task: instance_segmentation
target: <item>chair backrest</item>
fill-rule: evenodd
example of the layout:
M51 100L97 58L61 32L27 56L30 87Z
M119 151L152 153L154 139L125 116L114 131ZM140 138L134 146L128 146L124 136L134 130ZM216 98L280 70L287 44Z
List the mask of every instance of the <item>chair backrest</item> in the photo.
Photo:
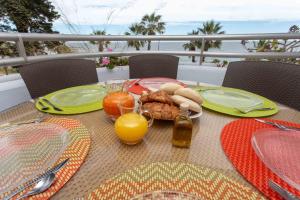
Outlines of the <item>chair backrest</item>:
M266 61L240 61L236 62L231 62L228 67L223 83L223 86L237 88L242 89L261 95L278 102L289 106L298 110L300 110L300 65Z
M90 84L98 82L98 79L96 70L96 66L95 62L91 60L79 59L63 59L59 60L55 60L45 61L35 63L27 64L21 67L20 68L20 73L27 87L32 98L36 98L55 91L69 87L81 85Z
M138 78L159 77L166 77L176 79L177 77L179 58L175 56L167 55L147 54L143 54L145 55L141 55L131 56L129 59L129 77L132 78Z

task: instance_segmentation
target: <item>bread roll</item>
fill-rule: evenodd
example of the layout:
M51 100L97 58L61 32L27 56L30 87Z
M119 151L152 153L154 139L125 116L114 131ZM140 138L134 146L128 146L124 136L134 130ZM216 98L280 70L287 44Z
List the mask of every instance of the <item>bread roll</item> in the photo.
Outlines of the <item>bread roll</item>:
M203 100L199 93L194 90L190 88L181 88L177 90L173 93L176 95L179 95L187 98L194 101L195 102L199 103L197 104L202 104L203 102Z
M181 88L182 88L184 87L180 85L175 83L166 83L160 86L160 90L166 91L168 94L173 95L175 91Z
M187 103L189 106L189 110L193 111L198 113L201 112L201 106L197 103L189 99L182 96L176 95L174 95L170 98L172 98L173 102L177 104L178 105L180 105L182 103Z

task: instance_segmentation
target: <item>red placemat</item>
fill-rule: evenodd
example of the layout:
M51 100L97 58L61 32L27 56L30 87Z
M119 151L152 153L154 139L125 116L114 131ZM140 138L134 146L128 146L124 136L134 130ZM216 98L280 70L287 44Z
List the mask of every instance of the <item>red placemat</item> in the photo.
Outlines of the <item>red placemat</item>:
M270 170L265 165L259 158L254 151L251 144L251 138L253 133L258 130L264 128L271 128L272 126L258 122L253 119L241 119L232 122L228 124L223 128L221 136L221 143L224 151L227 156L234 166L247 180L268 197L272 199L281 199L281 197L268 186L268 180L270 179L282 186L284 188L300 197L300 192L294 188L290 186ZM298 127L300 128L300 124L297 124L284 121L277 120L265 119L269 121L274 121L284 125L288 125Z

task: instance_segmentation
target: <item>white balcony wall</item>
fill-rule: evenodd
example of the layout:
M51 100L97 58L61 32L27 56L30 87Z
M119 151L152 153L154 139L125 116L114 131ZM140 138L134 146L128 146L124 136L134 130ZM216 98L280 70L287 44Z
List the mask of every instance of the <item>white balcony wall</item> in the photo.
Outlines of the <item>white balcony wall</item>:
M31 99L30 95L24 82L23 79L19 78L19 79L2 82L0 80L0 111L4 110L23 102L27 101ZM0 79L6 78L4 77L0 77Z
M30 95L28 91L24 82L19 74L14 74L6 76L0 76L0 111L2 111L16 105L31 99ZM177 79L182 80L203 82L216 85L221 85L223 81L226 72L226 68L222 68L207 66L181 65L180 65L178 70L178 74ZM103 81L117 79L129 79L129 70L127 65L122 67L117 67L112 70L109 70L105 68L98 68L97 71L99 81Z

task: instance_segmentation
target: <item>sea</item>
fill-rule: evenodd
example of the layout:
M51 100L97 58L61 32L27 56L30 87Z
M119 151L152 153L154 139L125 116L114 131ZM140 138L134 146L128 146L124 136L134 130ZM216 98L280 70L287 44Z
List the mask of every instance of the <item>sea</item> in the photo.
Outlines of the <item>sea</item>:
M300 21L265 21L220 21L221 24L226 34L240 34L263 33L287 33L292 25L300 25ZM61 33L66 34L92 34L93 31L100 30L105 30L107 34L114 35L123 35L128 29L129 24L107 24L91 25L69 24L55 23L53 28ZM189 21L185 22L167 22L166 25L165 35L186 35L190 32L202 26L203 21ZM152 41L151 50L172 51L184 51L183 45L187 41ZM212 48L208 51L215 52L229 52L238 53L247 52L247 51L240 41L235 40L233 41L223 41L221 47L217 49ZM97 46L94 45L88 42L67 42L67 45L75 52L97 52ZM131 47L128 47L127 42L121 41L119 42L111 42L109 46L114 51L118 52L129 51L134 51L135 49ZM187 64L199 64L199 57L196 57L196 63L192 63L190 57L186 56L180 56L180 63ZM234 61L239 60L239 58L216 58L220 60ZM214 58L207 57L205 62L211 62ZM254 41L251 41L247 46L252 47ZM146 46L140 50L146 50ZM200 49L196 50L200 52Z
M151 44L151 51L187 51L182 46L187 42L179 41L152 41ZM248 52L241 43L241 41L223 41L220 48L213 48L209 49L209 52L228 52L237 53ZM67 42L66 44L71 48L73 52L79 53L90 52L98 52L98 46L92 44L88 42ZM105 51L109 48L114 52L118 52L135 51L136 49L132 47L128 47L127 42L122 41L118 42L111 42L108 47ZM182 64L199 65L199 57L196 57L196 61L197 62L193 63L191 57L187 56L179 56L180 60L178 61ZM216 58L208 57L204 59L206 63L211 63L214 59L218 59L221 61L225 60L230 62L231 61L237 61L242 59L236 58ZM146 45L140 49L147 51L147 47ZM195 50L200 52L200 49Z

